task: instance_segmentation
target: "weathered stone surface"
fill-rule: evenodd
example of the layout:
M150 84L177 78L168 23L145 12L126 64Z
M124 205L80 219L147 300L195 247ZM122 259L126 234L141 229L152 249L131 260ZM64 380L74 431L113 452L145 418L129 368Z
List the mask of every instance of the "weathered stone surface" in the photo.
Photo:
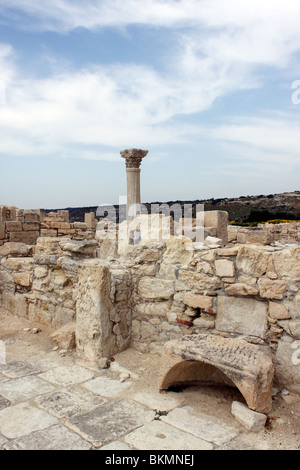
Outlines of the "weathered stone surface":
M259 277L265 274L267 270L270 253L264 252L263 248L257 246L249 245L239 246L239 251L236 260L236 265L238 270L243 273L253 277Z
M274 240L272 234L264 230L253 228L251 229L240 229L238 233L237 234L237 242L240 243L246 243L258 245L267 245L271 244Z
M32 246L27 245L23 243L6 242L3 246L0 247L0 256L5 256L3 257L11 256L15 257L19 256L24 257L29 255L32 251Z
M273 256L274 264L276 272L279 276L300 277L300 246L296 246L298 247L289 248L279 252L274 253Z
M162 416L161 419L164 423L170 424L176 428L191 434L191 435L211 443L218 445L222 445L236 437L237 433L233 428L225 425L224 423L220 422L215 418L204 413L197 413L190 407L187 406L182 408L178 408L172 411L166 416Z
M84 263L79 266L79 280L77 290L76 317L76 332L77 350L78 354L87 360L94 362L98 362L101 357L110 357L117 352L116 335L113 334L114 323L110 319L115 312L113 304L110 297L111 287L111 277L108 267L100 264L86 264Z
M233 415L237 420L241 424L248 430L254 432L258 432L265 428L266 421L267 417L265 414L259 413L249 409L247 406L240 402L234 401L232 404L231 411Z
M207 227L215 227L217 230L216 236L222 240L222 245L227 245L228 241L228 213L224 211L205 211L204 214L204 226Z
M260 295L262 298L271 299L276 299L281 300L284 298L286 291L287 287L287 283L284 281L275 280L271 280L266 278L263 278L258 281L259 291L260 291Z
M2 374L6 377L10 379L20 378L26 376L32 375L38 373L39 371L31 366L20 361L16 362L12 362L2 365L0 365L0 370Z
M264 337L267 327L267 320L268 306L266 302L254 300L255 299L229 297L220 295L218 297L218 309L216 321L216 330L225 331L235 333L246 334L260 337Z
M146 299L168 299L175 293L174 287L174 283L172 280L154 279L150 277L145 277L140 280L138 287L138 292L140 296Z
M62 385L66 386L81 383L91 379L95 375L90 371L77 365L74 365L69 367L63 366L52 369L39 375L39 377L45 381L58 385Z
M59 244L61 240L60 238L55 238L51 236L52 237L40 237L37 241L36 245L35 252L36 255L41 254L49 254L47 255L54 254L58 254L62 252L59 246Z
M10 242L24 243L30 245L35 245L39 236L39 231L21 231L19 232L10 232L9 237Z
M29 273L18 273L14 275L14 283L24 287L29 287L31 284L31 274Z
M15 439L5 443L4 448L6 450L29 450L33 451L36 450L47 451L51 450L55 451L64 450L82 451L91 449L91 444L85 441L75 434L67 430L64 426L59 425L55 425L46 429L34 432L26 436Z
M182 269L180 269L178 273L178 281L185 285L187 290L189 289L200 290L213 290L211 291L217 290L222 287L222 281L217 277L210 276L204 273L199 273Z
M201 308L205 309L214 307L213 306L213 297L209 297L204 295L200 295L189 293L185 293L184 296L184 300L183 298L184 303L190 307L197 309L197 308Z
M84 383L84 387L92 392L108 398L112 398L117 396L123 392L132 385L130 381L123 382L123 383L118 380L115 380L108 377L101 376Z
M215 321L211 319L201 317L194 319L193 324L193 326L197 328L212 329L215 327Z
M199 381L213 381L235 385L241 392L250 408L259 412L267 412L271 410L272 404L272 387L274 375L274 366L269 354L256 346L239 339L225 338L208 334L185 336L177 340L170 341L165 344L162 356L159 390L167 390L171 385Z
M59 242L59 244L60 248L64 251L68 251L75 254L90 256L95 254L95 251L98 246L98 242L95 240L85 240L81 241L71 240L66 239Z
M91 411L72 418L65 424L70 428L74 430L85 439L92 443L98 448L110 441L118 439L127 433L146 423L151 421L154 417L154 412L148 410L141 405L130 400L125 399L113 402L109 404L98 407Z
M134 311L143 316L156 317L166 317L170 310L170 306L168 302L163 301L161 302L153 302L141 303L137 304Z
M49 393L49 392L53 391L53 387L49 384L45 382L34 376L27 376L0 383L0 394L10 401L14 404L19 403L17 402L25 401L39 394Z
M217 276L222 277L231 277L235 276L235 269L234 264L232 261L226 260L216 260L215 263L215 267Z
M37 397L35 401L40 408L60 419L65 418L69 418L82 413L90 411L95 408L106 403L105 399L81 388L73 388L69 389L65 389Z
M188 241L184 238L180 238L178 239L172 239L166 240L167 249L163 256L163 262L168 264L173 264L188 265L191 261L193 256L193 252L191 250L187 250L187 245Z
M275 302L269 302L269 314L271 318L273 318L277 320L285 320L291 318L287 308L282 304Z
M32 258L25 258L19 257L21 258L8 258L6 261L6 266L9 270L22 271L27 271L33 270L34 266L34 262Z
M177 450L175 451L184 450L212 450L213 446L206 441L167 424L157 420L155 420L125 436L125 441L131 446L139 450Z
M12 406L0 411L0 434L9 439L15 439L49 427L58 424L58 420L47 413L26 402ZM25 422L27 426L23 426Z
M76 346L76 338L75 334L76 328L76 323L74 322L70 322L72 323L68 323L60 328L50 335L51 338L53 342L61 348L64 349L74 349Z
M225 290L226 294L233 296L254 296L258 295L258 291L259 290L254 287L244 283L237 283L227 287Z

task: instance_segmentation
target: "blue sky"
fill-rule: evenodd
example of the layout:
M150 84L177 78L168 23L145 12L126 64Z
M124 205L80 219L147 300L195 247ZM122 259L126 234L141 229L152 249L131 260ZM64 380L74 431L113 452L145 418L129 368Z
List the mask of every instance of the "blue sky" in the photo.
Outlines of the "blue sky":
M120 156L120 150L134 147L150 150L142 165L142 202L201 199L284 192L299 190L300 170L300 2L296 0L171 0L10 0L0 0L0 204L16 205L21 208L57 208L118 203L120 196L126 195L125 165Z

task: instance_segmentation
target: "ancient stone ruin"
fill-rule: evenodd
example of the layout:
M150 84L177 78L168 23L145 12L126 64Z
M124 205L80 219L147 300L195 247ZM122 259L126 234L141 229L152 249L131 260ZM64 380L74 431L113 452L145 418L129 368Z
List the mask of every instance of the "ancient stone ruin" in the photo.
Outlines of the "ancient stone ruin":
M83 360L96 364L130 347L145 352L157 347L163 348L160 382L152 385L164 391L181 383L207 382L226 383L238 388L251 409L265 413L270 411L273 379L282 387L300 393L300 373L296 347L300 338L300 267L299 224L278 224L275 228L267 225L254 230L229 226L227 213L220 211L199 212L198 218L186 218L182 213L176 218L161 213L146 214L141 210L140 183L140 163L149 152L130 148L120 153L126 161L128 199L127 218L119 223L104 219L97 220L94 213L86 215L85 222L70 223L67 210L49 213L42 210L25 210L4 206L0 206L0 305L14 315L44 324L63 332L63 339L71 338L66 347L75 347L77 355Z

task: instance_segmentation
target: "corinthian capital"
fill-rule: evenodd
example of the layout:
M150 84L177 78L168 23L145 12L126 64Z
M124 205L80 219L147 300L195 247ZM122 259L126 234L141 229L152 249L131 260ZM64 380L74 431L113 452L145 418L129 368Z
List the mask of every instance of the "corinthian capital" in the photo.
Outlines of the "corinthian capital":
M139 168L142 160L148 154L148 150L132 149L127 149L125 150L120 152L121 156L121 157L126 159L126 168Z

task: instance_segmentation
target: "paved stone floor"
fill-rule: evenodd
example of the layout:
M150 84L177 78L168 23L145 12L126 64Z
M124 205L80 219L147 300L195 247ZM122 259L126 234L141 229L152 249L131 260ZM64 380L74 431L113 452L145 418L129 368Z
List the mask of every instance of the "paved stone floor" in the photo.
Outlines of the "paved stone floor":
M129 352L139 365L134 371L129 360L117 356L109 369L94 368L78 361L74 353L59 354L47 340L39 342L44 332L34 336L30 331L25 333L22 328L21 334L6 333L7 358L5 364L0 364L0 449L6 450L170 450L257 449L270 449L280 447L265 430L258 433L249 433L230 414L230 403L222 401L222 397L206 392L210 405L195 406L198 392L185 394L175 393L159 394L153 376L157 370L157 365L152 358L160 359L158 354L152 356L147 363L146 356L136 351ZM148 375L147 364L152 365L152 375ZM225 403L225 414L221 415L222 403Z

